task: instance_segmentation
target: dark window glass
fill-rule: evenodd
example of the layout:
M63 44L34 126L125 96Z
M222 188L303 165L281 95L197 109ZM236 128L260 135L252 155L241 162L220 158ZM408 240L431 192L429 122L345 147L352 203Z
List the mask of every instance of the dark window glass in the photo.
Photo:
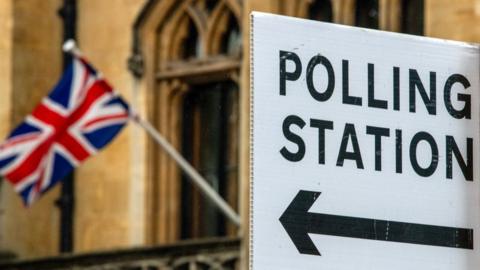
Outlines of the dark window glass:
M228 17L228 25L227 29L228 29L223 35L221 40L220 49L220 53L232 55L236 55L240 53L241 47L241 35L239 26L237 21L235 17L230 13Z
M424 0L402 0L402 32L410 34L419 35L424 35Z
M228 82L212 83L193 86L184 100L183 139L183 154L196 168L199 172L219 194L228 201L235 201L238 181L237 162L237 148L238 102L238 90L236 84ZM198 190L184 175L182 185L182 230L181 235L182 239L205 237L224 236L228 233L226 219Z
M216 0L206 0L205 2L205 6L207 10L209 13L213 12L213 11L216 6L218 1Z
M379 29L379 7L378 0L357 0L356 3L355 18L355 22L356 26L375 29Z
M200 48L199 35L195 25L191 19L188 19L188 34L185 38L183 44L181 53L181 57L185 59L193 58L199 56Z
M329 22L333 22L333 14L331 0L315 0L309 7L308 14L308 18L314 20Z

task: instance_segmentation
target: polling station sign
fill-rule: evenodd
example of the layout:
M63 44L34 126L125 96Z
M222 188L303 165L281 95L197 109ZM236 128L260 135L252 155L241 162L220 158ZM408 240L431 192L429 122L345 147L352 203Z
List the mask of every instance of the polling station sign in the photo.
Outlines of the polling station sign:
M253 12L251 35L251 78L252 82L251 109L251 170L251 270L273 269L374 270L379 269L468 270L480 268L479 85L479 49L478 45L331 24Z

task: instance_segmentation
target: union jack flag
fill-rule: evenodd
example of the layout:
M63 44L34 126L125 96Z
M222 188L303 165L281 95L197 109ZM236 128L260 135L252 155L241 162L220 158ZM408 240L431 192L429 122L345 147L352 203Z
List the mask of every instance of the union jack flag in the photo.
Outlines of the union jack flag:
M129 119L129 109L127 104L113 91L111 87L93 67L84 59L80 57L74 57L73 61L56 86L9 136L4 143L0 145L0 174L12 184L14 188L21 196L25 204L29 205L63 178L82 162L105 146L117 135Z

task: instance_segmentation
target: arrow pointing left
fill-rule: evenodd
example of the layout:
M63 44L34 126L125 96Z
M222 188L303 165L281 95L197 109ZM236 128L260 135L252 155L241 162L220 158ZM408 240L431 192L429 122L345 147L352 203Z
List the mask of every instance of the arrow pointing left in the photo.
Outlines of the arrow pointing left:
M473 229L440 226L393 221L334 215L308 212L310 208L320 195L320 192L300 190L296 196L279 219L285 230L300 253L314 255L321 255L308 235L309 233L336 236L403 243L416 244L444 247L466 249L473 250Z

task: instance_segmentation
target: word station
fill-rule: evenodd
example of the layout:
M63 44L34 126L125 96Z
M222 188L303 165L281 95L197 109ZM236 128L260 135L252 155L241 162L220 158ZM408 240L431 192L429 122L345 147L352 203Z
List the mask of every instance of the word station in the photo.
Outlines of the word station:
M445 178L452 179L452 160L455 159L467 181L473 181L473 138L456 138L447 134L442 138L436 138L425 131L419 131L410 138L404 138L402 130L368 125L361 130L352 123L346 123L342 127L327 119L303 119L296 115L292 114L284 118L282 128L284 137L290 142L296 145L296 149L285 146L280 150L282 157L291 162L298 162L304 158L307 147L299 130L308 126L318 131L318 164L325 164L325 155L331 155L336 153L325 153L325 142L328 138L328 130L343 129L343 133L337 156L336 166L344 166L345 159L354 161L358 169L364 169L362 154L365 149L361 148L357 134L362 133L371 137L376 145L371 154L375 155L375 171L382 171L382 139L394 139L396 147L391 155L395 158L395 173L402 173L403 167L404 152L408 153L411 167L419 176L426 177L431 176L438 167L440 150L445 154ZM409 100L409 113L419 113L416 107L418 96L423 103L429 115L436 116L438 103L443 106L450 116L455 119L466 119L471 120L471 96L468 91L471 84L466 76L456 73L450 75L444 82L438 81L435 71L430 71L428 84L422 81L417 70L412 68L407 70L408 74L408 86ZM338 90L335 84L335 73L331 62L325 55L319 54L312 57L307 64L301 62L300 58L295 52L279 50L279 96L295 95L295 91L289 91L288 86L295 83L302 83L299 79L303 71L306 73L306 84L302 85L312 98L320 103L329 102L334 92ZM393 95L392 101L375 98L375 63L365 63L368 83L365 87L367 97L365 102L364 97L354 96L349 93L349 60L342 60L341 67L341 82L342 104L346 106L362 106L372 109L400 111L400 67L392 67L393 84L391 88ZM428 166L421 166L417 158L417 147L422 142L427 143L432 154ZM326 72L326 89L317 89L314 82L318 78L314 76L314 71L322 67ZM452 88L459 84L465 92L453 95ZM439 103L436 99L438 87L442 92L443 100ZM445 140L445 149L439 149L437 140ZM455 108L452 103L452 99L463 104L462 108ZM466 145L466 153L461 153L458 143ZM353 151L346 149L351 143ZM294 67L287 71L287 65Z

